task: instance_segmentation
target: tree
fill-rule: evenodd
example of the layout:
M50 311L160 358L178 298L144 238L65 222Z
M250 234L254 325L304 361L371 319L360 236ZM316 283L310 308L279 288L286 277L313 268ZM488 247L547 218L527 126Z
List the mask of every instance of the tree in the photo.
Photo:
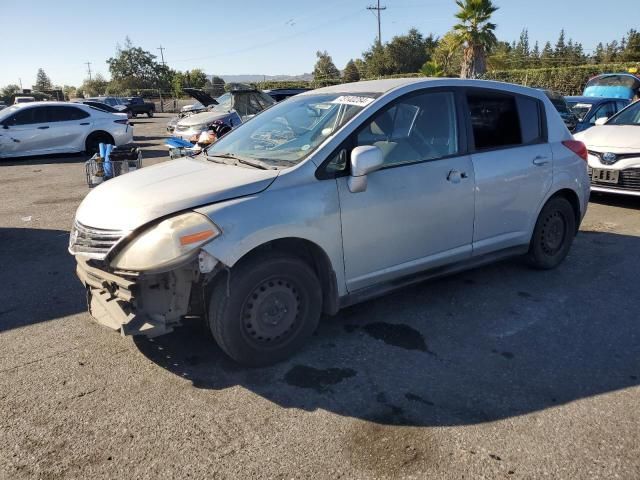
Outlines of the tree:
M634 29L632 29L627 33L625 45L620 54L621 60L627 62L631 62L640 61L640 32Z
M488 52L497 42L495 34L496 25L490 22L491 17L498 9L491 0L455 0L460 9L455 15L459 22L454 28L458 41L464 48L464 52L461 73L461 78L477 78L486 72L486 57Z
M360 58L359 58L354 61L355 66L358 70L360 79L367 78L368 76L367 71L366 64L364 60Z
M34 90L38 91L43 92L47 90L51 90L52 86L52 83L50 79L42 68L38 68L36 80L34 86Z
M554 57L558 59L564 59L567 54L567 48L565 40L565 32L563 28L560 33L559 37L556 43L554 51Z
M191 71L187 71L183 74L186 81L186 86L193 88L201 89L205 86L207 81L207 77L205 73L200 69L192 69Z
M124 91L128 90L133 91L142 89L157 88L164 90L169 90L174 73L167 67L156 62L156 56L147 51L133 45L128 36L125 40L124 48L117 44L115 57L109 58L107 62L112 79L112 83L109 90Z
M87 79L86 78L79 90L84 94L90 97L104 95L107 91L110 86L108 81L100 73L96 73L91 80Z
M343 81L347 83L352 82L356 82L360 80L360 74L358 69L354 61L350 60L346 65L342 77Z
M317 61L314 68L313 75L315 81L335 80L340 78L340 73L327 51L316 51Z
M490 54L487 58L487 62L488 70L506 70L518 68L522 60L514 55L514 50L515 46L510 45L507 41L499 41L492 49Z
M448 32L439 40L438 44L433 53L432 60L433 61L440 66L446 76L458 76L460 73L462 62L463 52L456 33L454 32Z
M437 62L433 61L428 61L420 68L420 73L428 77L441 77L445 76L445 72Z
M513 48L512 55L513 59L513 63L510 68L525 68L529 66L530 54L529 39L528 35L528 31L525 27L521 33L518 41Z
M366 77L377 77L392 74L394 73L392 61L389 56L388 50L383 46L375 42L371 47L371 48L363 53L363 57L367 74Z
M72 98L76 98L77 96L77 91L76 87L67 85L63 85L62 90L64 94L66 100L70 100Z
M15 95L21 91L20 87L15 84L9 84L3 88L0 92L0 99L8 104L12 102Z
M422 65L430 59L425 39L417 29L411 28L406 35L394 36L391 41L385 45L392 69L394 74L409 73L414 73L419 71Z
M548 67L553 66L553 62L554 52L550 42L547 41L540 56L540 63L542 67Z

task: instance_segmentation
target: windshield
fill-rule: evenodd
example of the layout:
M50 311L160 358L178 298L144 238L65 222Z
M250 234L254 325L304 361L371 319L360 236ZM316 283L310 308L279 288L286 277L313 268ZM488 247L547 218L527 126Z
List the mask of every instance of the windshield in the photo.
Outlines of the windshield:
M569 101L568 104L573 114L576 115L579 120L582 121L591 109L593 104L581 102L575 102Z
M208 156L221 155L256 160L276 165L295 165L315 151L321 143L336 132L367 105L374 101L377 94L346 95L335 93L296 96L265 111L214 143L207 151Z
M633 125L640 126L640 101L622 111L617 115L607 122L607 125Z
M226 113L232 109L232 97L231 93L226 93L214 99L219 103L216 105L210 106L210 110L215 112Z

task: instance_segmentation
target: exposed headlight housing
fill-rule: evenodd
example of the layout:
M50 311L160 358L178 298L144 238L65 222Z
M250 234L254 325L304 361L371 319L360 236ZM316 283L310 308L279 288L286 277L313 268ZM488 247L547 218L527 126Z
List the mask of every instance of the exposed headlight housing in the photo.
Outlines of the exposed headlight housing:
M220 235L220 229L204 215L194 212L190 212L168 218L152 226L130 241L116 256L111 263L112 268L136 271L143 271L168 269L186 260L202 246Z

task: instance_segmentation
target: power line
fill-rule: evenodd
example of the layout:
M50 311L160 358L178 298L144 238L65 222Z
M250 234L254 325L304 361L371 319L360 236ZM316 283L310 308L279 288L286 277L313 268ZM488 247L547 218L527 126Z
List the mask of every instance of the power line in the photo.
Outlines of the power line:
M387 6L381 7L380 4L380 0L377 0L377 6L369 6L368 5L367 10L374 11L376 11L378 26L378 45L380 46L382 45L381 36L381 11L386 10Z
M85 62L86 66L87 64L89 80L91 81L92 80L91 67L91 62Z
M166 66L165 60L164 59L163 52L165 48L161 45L156 49L160 50L161 54L161 59L163 66Z

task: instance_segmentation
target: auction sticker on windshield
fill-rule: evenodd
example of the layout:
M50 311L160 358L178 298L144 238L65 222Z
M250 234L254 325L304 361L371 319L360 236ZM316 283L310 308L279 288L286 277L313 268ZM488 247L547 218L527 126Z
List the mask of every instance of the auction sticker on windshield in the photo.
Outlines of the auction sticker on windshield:
M369 97L363 96L349 95L345 95L337 98L331 101L330 103L339 104L344 104L357 106L364 107L371 103L376 99Z

